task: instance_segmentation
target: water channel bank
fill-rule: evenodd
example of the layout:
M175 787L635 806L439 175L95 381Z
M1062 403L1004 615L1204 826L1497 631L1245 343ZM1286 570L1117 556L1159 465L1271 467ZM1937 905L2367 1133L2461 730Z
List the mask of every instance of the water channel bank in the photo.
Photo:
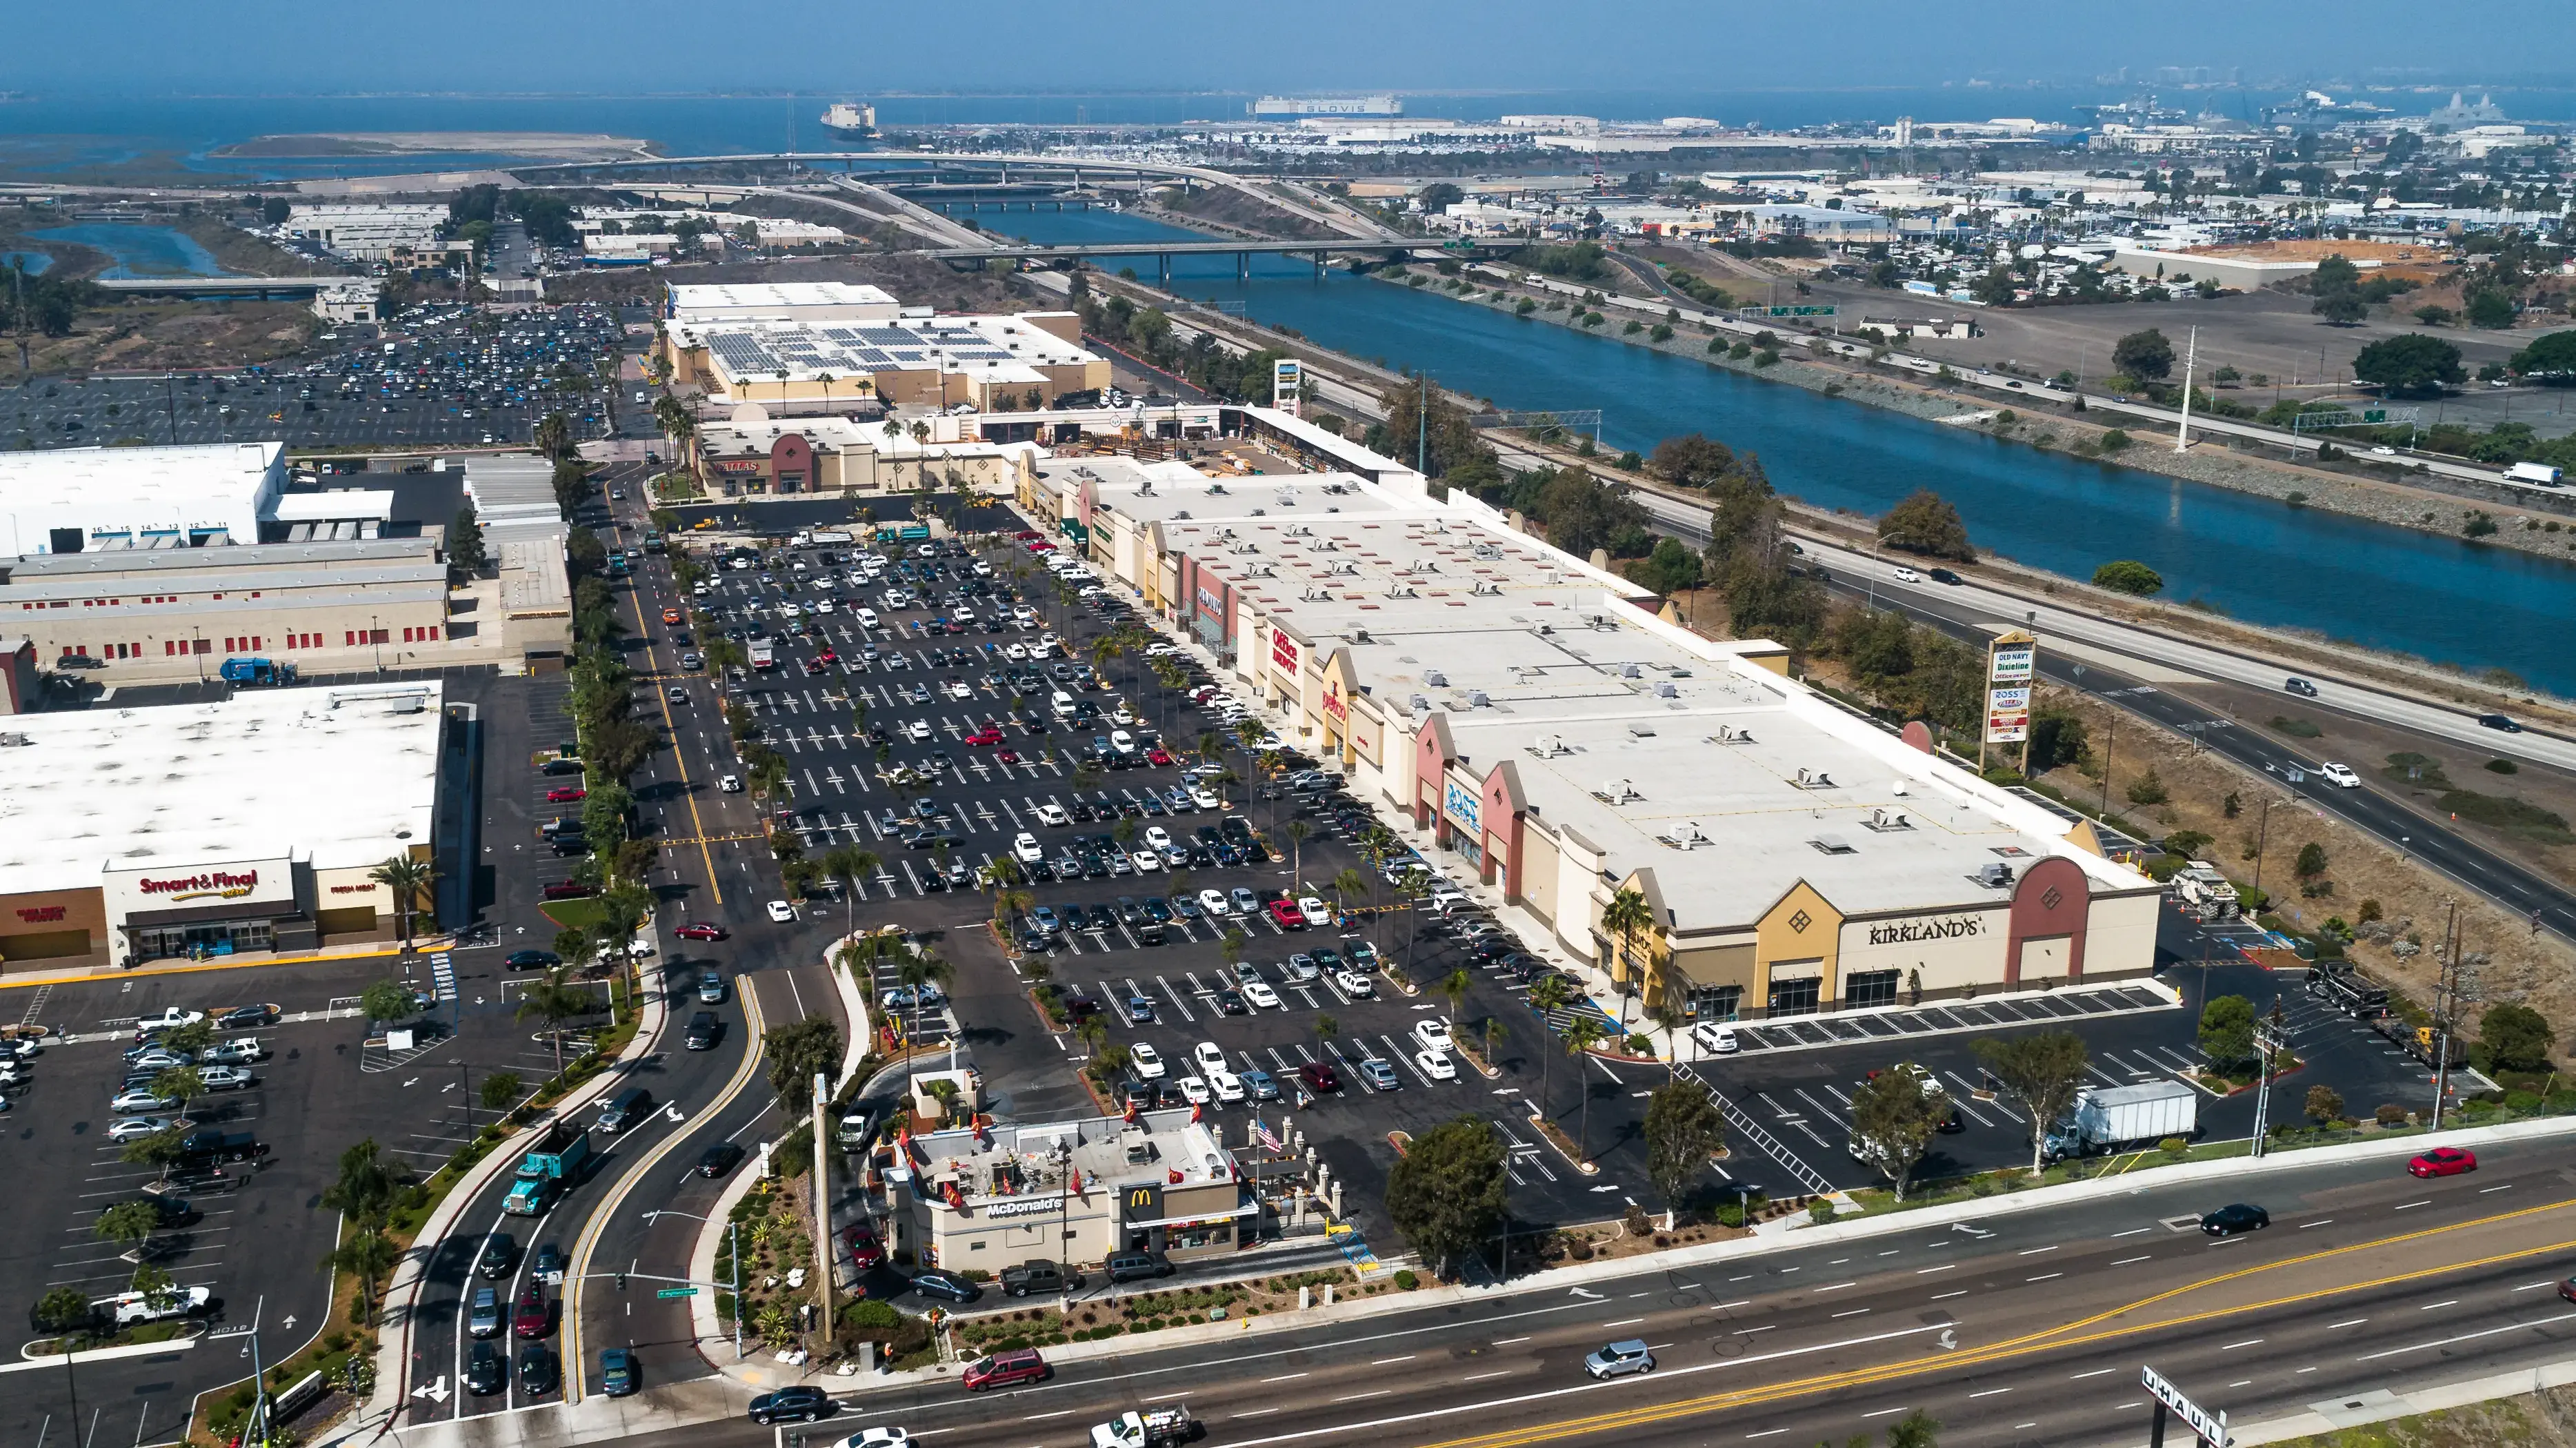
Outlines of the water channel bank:
M1983 390L1947 389L1898 374L1816 355L1786 336L1776 364L1705 351L1710 333L1685 323L1660 343L1647 331L1624 333L1624 318L1615 315L1597 331L1579 326L1573 306L1547 312L1545 294L1483 290L1469 298L1436 285L1413 288L1408 278L1377 274L1373 280L1517 318L1516 304L1525 295L1542 306L1525 318L1772 382L1988 434L2041 451L2070 451L2091 460L2270 498L2293 508L2313 508L2464 541L2471 518L2484 515L2496 528L2475 543L2560 560L2576 557L2576 531L2568 531L2566 513L2576 510L2576 498L2555 509L2486 506L2398 481L2381 482L2260 454L2257 445L2202 433L2186 453L2174 453L2169 432L2143 430L2104 411L2080 415L2049 407L2001 421L2002 403ZM2104 453L2105 433L2122 430L2131 445Z

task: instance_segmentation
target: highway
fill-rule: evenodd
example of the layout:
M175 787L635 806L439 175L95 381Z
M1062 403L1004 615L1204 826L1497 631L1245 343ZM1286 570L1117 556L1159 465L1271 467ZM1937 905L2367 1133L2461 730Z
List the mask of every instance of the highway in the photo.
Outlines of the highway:
M2557 1360L2576 1312L2555 1290L2576 1250L2576 1150L2560 1139L2486 1148L2479 1172L2430 1182L2408 1177L2397 1159L2296 1162L2224 1184L2152 1186L2010 1215L1894 1225L1883 1233L1676 1268L1550 1284L1545 1276L1459 1302L1062 1362L1052 1382L978 1399L941 1380L845 1396L845 1410L806 1439L829 1442L865 1426L894 1425L967 1448L1075 1448L1093 1423L1130 1408L1186 1403L1214 1448L1376 1442L1498 1448L1601 1437L1652 1443L1839 1442L1921 1407L1939 1421L1943 1445L2133 1443L2146 1436L2139 1366L2151 1365L2238 1425ZM1604 1383L1585 1379L1579 1359L1601 1343L1631 1337L1654 1348L1656 1371ZM2269 1229L2217 1240L2197 1230L2200 1214L2233 1200L2266 1207ZM690 1443L767 1443L770 1433L738 1420L684 1430ZM655 1448L678 1433L642 1433L629 1441Z

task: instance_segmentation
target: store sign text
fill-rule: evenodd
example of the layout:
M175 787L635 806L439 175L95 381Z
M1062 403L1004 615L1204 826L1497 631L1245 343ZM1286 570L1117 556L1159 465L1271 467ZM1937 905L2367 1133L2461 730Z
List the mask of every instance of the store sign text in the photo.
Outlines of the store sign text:
M761 460L717 460L714 464L715 469L721 473L733 475L748 475L758 473L762 466Z
M1924 922L1903 922L1874 926L1870 929L1869 944L1874 946L1913 943L1949 939L1974 937L1981 934L1984 922L1977 916L1965 916Z
M1291 676L1298 672L1301 656L1298 644L1283 631L1274 629L1272 635L1272 646L1271 657L1274 668Z
M62 905L22 907L15 912L24 923L47 923L64 921L67 916L67 907Z
M1207 588L1201 587L1196 590L1196 601L1198 610L1202 615L1214 618L1222 618L1224 611L1223 602L1219 595Z
M1323 700L1323 712L1327 718L1346 723L1348 718L1348 708L1338 688L1328 690Z
M1450 780L1445 787L1443 813L1471 834L1479 828L1481 802L1480 791L1476 787Z
M1066 1199L1060 1196L1043 1198L1014 1198L980 1204L976 1209L983 1217L990 1218L1016 1217L1060 1210L1064 1207Z
M209 894L221 894L228 897L248 893L257 887L259 878L256 871L238 873L218 871L191 876L160 880L142 879L137 882L138 891L148 895L175 895L181 898Z
M330 887L330 893L337 895L355 893L372 893L378 887L373 883L335 885Z

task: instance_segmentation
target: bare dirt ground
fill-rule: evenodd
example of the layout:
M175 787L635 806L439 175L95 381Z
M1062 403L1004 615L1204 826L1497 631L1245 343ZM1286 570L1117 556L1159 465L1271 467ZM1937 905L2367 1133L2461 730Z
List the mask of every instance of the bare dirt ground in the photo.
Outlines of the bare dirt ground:
M134 301L83 314L70 337L30 339L30 372L45 375L134 370L219 369L266 363L302 353L320 326L308 307L294 302L170 302ZM17 360L13 345L0 355L13 373Z
M1214 225L1260 237L1296 240L1335 236L1330 229L1277 207L1266 205L1234 188L1212 187L1186 193L1168 187L1152 194L1156 207L1182 223L1201 226Z

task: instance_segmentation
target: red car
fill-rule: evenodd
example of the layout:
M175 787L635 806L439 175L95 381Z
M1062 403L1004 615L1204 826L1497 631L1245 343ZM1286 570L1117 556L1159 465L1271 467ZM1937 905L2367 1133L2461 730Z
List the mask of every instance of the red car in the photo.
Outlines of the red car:
M680 938L701 941L720 941L728 938L729 932L721 926L712 923L698 922L678 927L673 933Z
M999 1352L970 1364L961 1374L961 1384L971 1392L1045 1380L1051 1371L1037 1349L1022 1349L1014 1351Z
M1056 551L1053 544L1041 540L1032 540L1023 544L1031 554L1044 554Z
M1149 763L1157 767L1168 767L1174 763L1173 756L1165 749L1158 747L1148 752Z
M1267 910L1275 922L1284 930L1302 930L1307 924L1305 917L1294 903L1284 898L1268 902Z
M1308 1089L1317 1094L1329 1094L1340 1091L1340 1082L1337 1074L1328 1062L1312 1061L1299 1065L1297 1074Z
M1012 765L1020 762L1020 757L1015 750L1006 747L996 750L994 758L999 764Z
M547 1336L552 1326L552 1311L542 1282L531 1279L525 1285L515 1301L512 1313L512 1326L515 1336L524 1339L535 1339Z
M545 797L548 803L561 803L581 801L586 798L586 789L579 787L556 787L548 791Z
M826 666L837 664L837 653L827 647L817 655L816 662Z
M872 1229L860 1225L844 1229L844 1241L851 1251L855 1266L862 1270L873 1268L883 1264L885 1257L881 1244Z
M2408 1164L2408 1172L2417 1179L2464 1174L2476 1170L2477 1162L2473 1152L2458 1148L2440 1147L2414 1157Z
M984 747L1000 744L1004 736L1001 730L989 726L965 737L964 744L973 747Z

